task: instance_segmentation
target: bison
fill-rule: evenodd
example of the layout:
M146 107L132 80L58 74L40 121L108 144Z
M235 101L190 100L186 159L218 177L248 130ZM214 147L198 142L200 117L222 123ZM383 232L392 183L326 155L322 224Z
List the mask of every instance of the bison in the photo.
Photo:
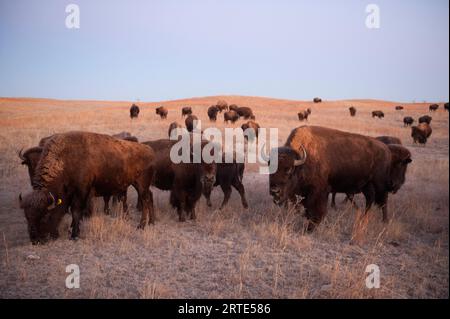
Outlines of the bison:
M406 117L404 117L403 122L405 127L410 126L413 124L414 120L412 117L408 116Z
M156 111L156 114L160 116L161 119L166 119L168 114L168 110L163 106L159 106L161 107L157 107L155 111Z
M241 129L243 130L245 139L248 139L253 140L258 137L259 130L260 128L259 124L253 121L249 121L241 125Z
M158 189L170 191L170 203L177 211L180 223L186 221L186 216L192 219L196 219L195 210L196 205L203 192L209 193L215 183L217 168L215 163L206 163L202 161L201 163L193 163L191 154L191 163L174 163L170 156L171 149L178 141L164 139L152 141L144 142L144 144L149 146L156 152L156 156L153 167L155 172L152 185ZM204 142L201 143L204 147ZM191 144L191 150L193 145Z
M245 163L237 163L234 157L233 163L225 163L225 154L223 154L222 163L217 163L217 169L215 182L213 187L220 186L224 194L224 197L220 209L223 209L228 202L231 195L232 189L232 185L239 193L241 198L241 202L244 208L248 208L248 205L245 194L245 189L242 182L245 167ZM207 204L210 208L212 206L210 198L212 188L208 188L203 191L203 194L207 200Z
M432 112L437 111L439 107L439 105L437 104L431 104L429 107L429 111Z
M138 116L140 111L139 107L135 104L131 104L133 105L130 108L130 117L131 119L139 117Z
M177 130L183 127L178 123L176 122L173 122L169 125L168 134L170 140L172 133L173 135L172 131L174 130Z
M193 113L192 110L192 108L190 107L183 107L182 110L182 117L190 115Z
M449 103L445 103L444 105L444 109L447 111L449 111Z
M230 121L234 124L235 122L239 120L239 116L237 112L232 110L231 110L224 113L224 122L227 123Z
M229 111L236 111L236 113L239 107L235 104L231 104L229 107Z
M227 102L223 100L219 100L216 104L216 106L219 111L220 112L228 110L228 104Z
M413 139L414 143L417 143L425 145L427 143L427 139L431 136L432 132L432 128L429 124L424 122L425 123L421 123L417 126L413 126L411 129L411 136Z
M250 119L254 120L255 118L255 117L251 108L247 107L238 107L236 111L237 115L238 113L239 117L241 117L245 119Z
M207 111L207 114L210 120L210 121L215 122L217 119L217 113L221 112L220 111L220 109L216 106L210 106Z
M117 134L113 134L112 137L116 138L133 142L139 142L138 138L134 136L130 133L125 131L122 132Z
M404 107L402 106L395 106L395 110L400 111L404 109Z
M418 120L419 124L422 123L426 123L430 125L432 120L432 117L427 115L425 115L421 117Z
M313 100L314 103L321 103L322 101L322 99L318 97L315 97Z
M194 121L198 121L198 118L194 115L190 114L192 115L188 115L188 116L185 120L185 125L188 132L193 132L193 131L196 127Z
M56 135L46 143L32 179L33 191L25 196L19 196L20 206L24 211L27 220L30 239L32 243L46 242L48 235L58 237L57 227L64 213L70 208L72 215L72 227L71 239L77 239L80 231L79 225L83 210L87 208L89 200L95 193L100 196L109 195L122 195L130 185L134 186L142 202L143 210L139 227L144 227L148 221L154 223L153 200L149 188L153 175L152 163L155 155L152 149L144 145L127 141L119 140L107 135L85 132L70 132Z
M349 107L350 116L354 117L356 115L356 111L357 111L355 107L351 106L353 107Z
M363 192L366 198L366 208L370 208L374 202L382 208L384 221L388 221L387 202L389 192L395 192L403 185L406 168L410 161L410 157L402 158L399 164L403 167L402 172L391 174L391 164L393 157L388 146L373 138L322 127L312 126L302 126L292 131L284 146L278 148L278 167L277 171L269 175L270 194L277 205L282 205L288 202L297 202L298 198L305 209L305 214L308 220L307 230L312 231L321 221L327 212L327 201L329 192L339 192L352 194Z
M379 111L374 111L372 112L372 116L373 118L378 117L379 119L384 118L384 112L377 110Z
M299 121L303 121L306 120L307 122L309 115L310 114L306 111L301 111L298 113L298 117Z

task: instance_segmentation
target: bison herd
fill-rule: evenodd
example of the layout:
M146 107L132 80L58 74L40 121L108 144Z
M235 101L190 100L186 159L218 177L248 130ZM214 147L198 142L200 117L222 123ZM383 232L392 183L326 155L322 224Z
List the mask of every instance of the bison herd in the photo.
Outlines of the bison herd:
M228 203L233 187L239 193L243 208L249 208L243 183L245 164L234 160L230 163L220 162L192 161L193 151L197 146L203 150L208 141L202 139L197 145L191 134L190 143L190 163L174 163L170 156L172 148L177 141L173 137L175 132L182 127L178 122L169 124L168 139L140 142L138 138L126 132L112 135L76 131L51 135L42 139L37 146L19 152L21 163L27 167L32 191L24 196L19 195L20 206L23 210L26 218L31 243L43 243L50 239L58 238L58 226L65 214L72 214L71 239L77 239L80 232L80 221L92 215L94 197L102 197L104 201L104 214L110 214L109 201L122 202L124 216L128 216L127 190L131 185L137 192L137 208L141 214L138 229L155 223L152 188L170 192L170 205L177 210L179 222L196 218L196 205L202 195L206 198L207 206L212 207L210 196L214 187L220 186L224 195L220 209ZM328 195L332 193L332 207L335 207L335 193L344 193L351 202L355 194L362 193L365 199L366 212L375 204L381 208L384 222L388 220L387 205L389 194L395 194L405 182L407 167L412 162L411 154L398 138L390 136L371 137L318 126L302 126L293 130L282 147L268 158L269 163L277 155L278 169L269 176L269 192L274 203L283 207L291 206L298 210L303 205L308 223L306 229L311 232L321 221L328 210ZM260 127L251 108L228 104L224 101L220 101L207 109L208 118L214 122L218 114L223 113L224 121L234 123L241 118L247 120L241 127L248 139L257 139ZM404 126L411 126L413 141L425 144L431 133L431 117L427 115L418 119L418 126L412 126L415 120L411 117L404 117ZM182 107L181 114L185 119L186 128L192 135L198 118L194 115L191 107ZM155 109L157 114L163 119L167 118L168 110L162 106ZM133 103L130 109L130 118L136 118L139 114L139 107ZM306 109L298 113L299 120L307 120L312 110ZM385 117L383 111L374 111L371 116L380 118ZM350 115L356 116L356 107L349 107ZM448 103L444 106L448 111Z

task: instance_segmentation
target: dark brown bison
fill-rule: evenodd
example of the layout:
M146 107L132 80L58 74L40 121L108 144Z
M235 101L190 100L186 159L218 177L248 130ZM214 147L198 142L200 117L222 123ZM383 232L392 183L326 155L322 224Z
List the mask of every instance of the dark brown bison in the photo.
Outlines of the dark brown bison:
M20 206L24 210L28 225L28 230L32 243L45 242L48 236L58 237L57 227L64 213L70 208L72 215L72 239L77 239L79 235L79 225L83 210L87 208L89 200L95 193L100 196L109 195L120 195L127 191L128 186L133 185L141 198L143 210L141 218L140 227L144 227L148 220L153 224L154 218L152 194L149 189L153 175L152 164L155 155L152 149L141 144L117 139L107 135L84 132L70 132L56 135L46 143L32 179L33 191L24 197L19 196Z
M445 103L444 105L444 109L447 111L449 111L449 103Z
M220 113L221 112L225 110L228 110L228 104L227 102L223 100L219 100L216 104L216 106Z
M307 122L309 115L310 114L306 111L301 111L298 113L298 117L299 121L303 121L306 120Z
M411 129L411 136L413 139L414 143L417 143L425 145L427 143L427 139L431 136L432 132L432 128L429 124L424 122L425 123L421 123L417 126L413 126Z
M139 107L135 104L131 104L133 105L130 108L130 117L131 119L139 117L138 116L140 111Z
M404 107L402 106L395 106L395 110L398 110L399 111L404 109Z
M243 130L245 139L253 140L258 137L259 130L260 128L259 124L251 120L241 125L241 129Z
M427 115L423 115L425 116L420 117L418 121L420 125L420 123L426 123L430 125L432 120L432 117Z
M310 116L312 112L312 109L311 108L307 108L306 111Z
M161 119L166 119L168 114L168 110L163 106L160 106L155 109L156 114L160 116Z
M375 138L387 145L395 144L400 145L402 145L402 143L400 139L396 137L390 136L379 136ZM353 198L354 198L354 194L346 194L346 196L343 202L345 203L350 201L350 202L354 203ZM337 193L332 193L332 197L331 206L332 208L336 208L335 198L336 194ZM399 149L395 149L396 152Z
M216 177L215 181L214 186L220 186L224 194L224 197L220 209L224 208L224 207L228 202L231 195L232 189L232 185L239 193L241 198L241 202L244 208L248 208L248 205L245 194L245 189L242 182L245 167L245 163L237 163L234 157L233 163L225 163L225 154L223 154L222 163L217 163L217 168ZM212 188L208 188L203 191L203 194L207 200L207 204L210 208L212 206L210 198Z
M215 182L217 168L215 163L205 163L202 159L202 163L193 163L191 153L190 157L191 163L174 163L170 156L170 151L177 141L163 139L154 141L143 142L155 150L156 157L153 165L155 172L152 185L158 189L170 191L170 202L173 207L177 209L180 223L186 220L186 216L192 219L196 219L195 210L196 205L203 192L210 192Z
M354 117L356 115L356 111L357 111L355 107L349 107L349 111L351 116Z
M231 104L229 107L229 111L236 111L236 113L239 107L235 104Z
M404 124L405 127L410 126L413 124L414 120L412 117L408 116L406 118L405 116L403 120Z
M224 122L228 123L230 120L232 124L239 120L239 116L237 112L232 110L231 110L224 113Z
M377 110L379 111L374 111L372 112L372 116L373 118L378 117L379 119L384 118L384 112Z
M236 111L239 116L245 119L250 119L254 120L255 118L255 117L251 108L247 107L239 107Z
M439 105L437 104L431 104L429 107L429 111L432 112L437 111L439 107Z
M188 115L188 116L185 120L185 125L188 132L193 132L193 131L195 127L194 121L198 121L198 118L194 115Z
M217 115L220 111L218 107L216 106L210 106L207 111L208 116L210 120L211 121L215 122L217 119Z
M179 123L175 122L172 122L169 126L168 133L169 139L171 136L171 134L173 130L176 130L182 128L182 127Z
M313 100L314 103L321 103L322 101L322 99L318 97L315 97Z
M182 117L187 116L192 114L192 108L190 107L183 107L182 110Z
M387 203L389 192L396 192L404 181L404 176L397 177L399 174L391 174L392 155L388 146L374 138L316 126L302 126L292 131L284 147L278 148L278 170L269 176L270 188L270 194L276 204L283 205L290 201L296 203L298 199L305 208L308 225L307 230L312 231L321 221L327 212L327 201L329 192L340 192L350 194L362 192L366 198L366 209L370 208L374 202L382 208L384 221L388 220ZM406 165L410 162L410 158L402 161L401 165L405 166L403 173L406 172Z

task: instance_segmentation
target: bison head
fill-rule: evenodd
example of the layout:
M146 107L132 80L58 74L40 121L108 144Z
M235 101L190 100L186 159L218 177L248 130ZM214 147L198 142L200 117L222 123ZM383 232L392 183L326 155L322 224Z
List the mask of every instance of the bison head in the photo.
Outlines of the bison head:
M390 180L389 190L395 194L401 187L404 183L407 169L408 165L412 162L411 155L410 151L406 148L400 145L390 144L388 146L391 152L391 157Z
M213 188L215 183L217 167L215 163L203 163L205 162L201 163L201 170L200 179L203 193L206 194L210 194Z
M303 146L301 146L303 154L302 156L295 150L289 147L282 147L278 148L278 168L276 172L269 175L270 193L274 203L280 206L286 203L292 189L294 188L297 181L297 177L295 173L296 169L306 162L307 154Z
M29 176L31 182L31 180L34 175L35 170L41 156L43 148L39 147L34 147L29 149L28 149L23 153L22 154L22 149L18 154L18 155L22 162L21 163L22 165L26 165L28 168Z
M27 222L29 235L30 239L33 244L43 243L46 242L49 234L48 225L48 221L49 213L59 204L51 193L45 190L35 190L22 198L21 193L19 196L20 206L24 211Z

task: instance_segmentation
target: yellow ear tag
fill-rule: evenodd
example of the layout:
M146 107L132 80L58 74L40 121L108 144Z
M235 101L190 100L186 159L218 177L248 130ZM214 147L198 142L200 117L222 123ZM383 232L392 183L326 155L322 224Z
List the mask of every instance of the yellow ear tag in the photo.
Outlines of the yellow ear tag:
M62 203L62 199L59 198L57 201L57 205L63 204Z

